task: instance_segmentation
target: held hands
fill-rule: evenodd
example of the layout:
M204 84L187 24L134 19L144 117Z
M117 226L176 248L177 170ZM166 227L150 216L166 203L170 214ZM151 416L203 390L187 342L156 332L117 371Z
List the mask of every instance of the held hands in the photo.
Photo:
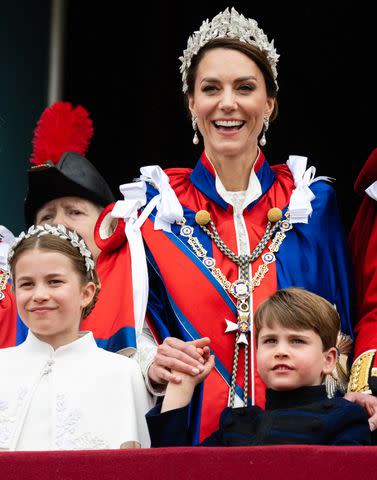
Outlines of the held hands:
M157 384L165 384L171 382L177 384L181 383L184 374L195 377L205 371L204 365L209 355L209 347L210 339L206 337L189 342L185 342L176 338L168 337L164 341L158 348L155 358L148 370L148 376L152 383ZM197 382L198 384L203 378Z
M210 355L209 347L204 347L203 352L202 358L204 359L203 370L199 373L193 376L188 374L182 373L178 375L182 378L180 384L178 388L181 386L185 386L193 389L199 384L204 381L212 370L215 365L214 355ZM172 373L177 375L177 372L173 371Z
M360 405L367 411L369 418L369 426L371 431L377 430L377 397L368 394L352 392L349 392L343 397L347 400Z
M204 346L202 356L204 363L202 366L202 371L194 376L190 374L182 373L179 374L180 378L180 383L169 382L166 391L164 399L161 408L161 413L187 406L191 402L195 387L207 377L215 365L214 356L210 354L208 346ZM178 374L174 370L171 373L176 376Z

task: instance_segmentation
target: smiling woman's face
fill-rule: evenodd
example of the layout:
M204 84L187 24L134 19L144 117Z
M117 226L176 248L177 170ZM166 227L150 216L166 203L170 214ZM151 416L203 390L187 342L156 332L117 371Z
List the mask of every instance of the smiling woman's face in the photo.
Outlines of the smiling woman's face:
M268 97L263 75L256 63L244 54L236 50L221 48L215 48L205 53L198 66L195 82L194 94L189 98L189 105L191 113L197 117L198 127L203 137L206 151L210 158L220 155L236 156L255 152L259 135L262 129L264 116L270 116L274 105L274 99Z

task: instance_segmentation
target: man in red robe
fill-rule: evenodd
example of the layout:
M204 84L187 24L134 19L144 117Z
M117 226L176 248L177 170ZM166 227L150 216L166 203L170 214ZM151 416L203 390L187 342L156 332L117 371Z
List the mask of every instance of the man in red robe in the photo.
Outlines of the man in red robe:
M349 240L352 253L355 275L355 283L357 306L357 323L355 328L356 340L355 338L354 360L351 371L349 391L354 393L347 394L348 399L355 399L358 393L359 398L363 398L366 405L372 415L370 422L373 428L377 427L377 378L377 252L377 148L372 153L363 167L355 183L355 190L357 194L364 196L351 230ZM359 395L364 393L364 398Z

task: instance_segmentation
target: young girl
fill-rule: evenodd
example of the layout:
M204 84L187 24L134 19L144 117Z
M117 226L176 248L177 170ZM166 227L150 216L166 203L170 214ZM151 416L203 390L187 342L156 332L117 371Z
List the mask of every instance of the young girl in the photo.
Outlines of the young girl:
M0 450L58 450L123 448L133 446L149 447L149 437L144 415L151 405L138 364L131 359L98 348L91 332L79 332L80 321L88 315L95 305L100 287L91 255L84 242L76 233L68 230L62 225L54 226L44 225L30 228L26 234L22 233L9 253L9 263L18 310L23 321L29 329L27 340L17 347L0 350Z

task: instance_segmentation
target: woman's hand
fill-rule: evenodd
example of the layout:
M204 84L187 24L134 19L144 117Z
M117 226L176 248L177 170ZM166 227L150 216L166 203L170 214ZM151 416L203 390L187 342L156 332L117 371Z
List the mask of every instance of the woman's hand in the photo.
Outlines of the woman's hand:
M360 405L367 411L369 418L369 422L370 430L373 431L377 429L377 397L368 394L352 392L349 392L343 397L347 400Z
M178 384L183 380L178 373L188 374L194 376L204 372L204 364L209 355L209 347L210 339L206 337L197 340L186 342L173 337L167 337L164 341L158 348L155 358L148 370L148 376L152 383L161 385L170 382Z

